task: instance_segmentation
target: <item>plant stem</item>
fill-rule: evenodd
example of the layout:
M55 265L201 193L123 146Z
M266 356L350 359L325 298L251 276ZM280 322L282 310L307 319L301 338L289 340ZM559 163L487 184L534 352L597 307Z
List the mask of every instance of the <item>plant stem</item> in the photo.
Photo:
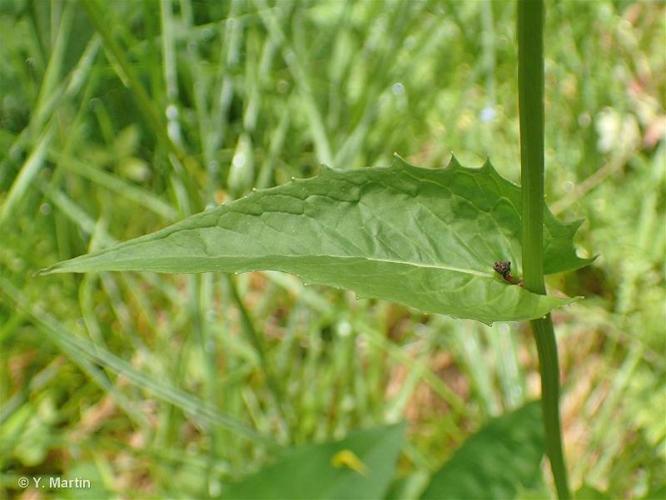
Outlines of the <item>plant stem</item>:
M544 192L544 84L543 38L544 11L543 0L518 0L518 7L519 97L522 201L522 250L524 287L533 292L545 294L543 270L543 221L545 205ZM547 316L530 322L538 350L541 381L543 422L545 431L546 449L559 499L567 499L571 497L568 485L566 466L564 460L559 410L559 367L556 342L551 316Z
M558 496L562 500L571 498L568 484L567 473L563 452L559 407L559 370L558 353L553 324L550 314L544 318L531 321L531 325L537 347L540 369L542 398L541 399L543 418L546 440L546 450L549 460Z

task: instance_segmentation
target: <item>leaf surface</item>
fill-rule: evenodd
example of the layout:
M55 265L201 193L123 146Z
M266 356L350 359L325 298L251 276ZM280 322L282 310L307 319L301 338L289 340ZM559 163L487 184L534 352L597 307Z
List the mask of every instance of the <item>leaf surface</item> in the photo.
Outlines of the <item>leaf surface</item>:
M503 281L493 270L495 260L509 260L519 275L521 264L520 189L498 175L488 162L482 169L462 168L454 158L448 168L434 170L415 167L397 158L393 166L344 171L325 170L321 175L261 191L188 218L162 230L89 255L82 256L53 266L46 272L136 271L185 272L276 270L299 275L307 282L354 290L359 296L391 300L425 311L486 322L522 320L539 317L573 300L537 295ZM561 225L548 211L545 218L544 243L546 272L562 272L588 264L576 256L572 240L578 224Z
M378 499L383 498L393 478L396 461L403 442L405 428L403 424L380 427L354 432L341 441L295 447L287 450L277 462L264 468L240 482L228 486L222 493L222 497L235 500L246 499L305 499L309 500L322 499ZM354 458L351 460L339 460L344 456ZM360 463L361 467L354 465Z
M512 412L493 419L465 442L433 477L422 498L424 500L444 500L480 498L489 499L507 499L514 498L521 487L529 487L539 482L541 471L540 466L544 453L544 441L540 407L538 402L532 402Z

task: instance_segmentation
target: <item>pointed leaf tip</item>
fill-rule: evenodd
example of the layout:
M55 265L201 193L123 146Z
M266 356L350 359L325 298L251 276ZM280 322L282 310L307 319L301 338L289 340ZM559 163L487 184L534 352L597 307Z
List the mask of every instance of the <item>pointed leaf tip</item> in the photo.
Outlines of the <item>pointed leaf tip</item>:
M481 168L482 171L487 172L493 174L498 174L497 171L493 165L488 157L487 156Z
M454 171L460 167L460 164L457 159L453 153L451 153L451 156L449 160L444 167L444 169L450 171Z

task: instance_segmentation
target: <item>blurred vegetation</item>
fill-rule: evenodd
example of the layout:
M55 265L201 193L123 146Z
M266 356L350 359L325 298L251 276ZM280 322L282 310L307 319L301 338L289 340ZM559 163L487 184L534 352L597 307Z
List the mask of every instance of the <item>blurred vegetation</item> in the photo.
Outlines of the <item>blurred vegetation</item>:
M352 429L407 419L410 443L401 451L400 470L413 492L484 421L539 395L535 355L529 334L516 324L493 326L418 314L397 306L319 287L304 287L295 277L269 272L236 276L123 274L35 276L36 271L59 260L144 233L252 189L316 174L322 163L339 168L386 165L395 151L419 166L439 167L453 151L465 166L480 165L487 156L505 177L519 179L514 2L412 1L228 1L174 0L116 1L0 0L0 493L20 494L17 477L42 474L92 479L92 495L216 495L227 482L259 468L270 458L271 443L301 443L345 436ZM657 494L666 476L666 286L666 113L666 9L663 1L547 1L546 48L546 154L548 199L552 209L565 220L585 218L578 241L582 255L599 255L592 267L550 280L553 287L588 299L555 315L564 377L563 412L566 446L574 488L586 485L618 498ZM249 334L254 329L264 341L260 347Z

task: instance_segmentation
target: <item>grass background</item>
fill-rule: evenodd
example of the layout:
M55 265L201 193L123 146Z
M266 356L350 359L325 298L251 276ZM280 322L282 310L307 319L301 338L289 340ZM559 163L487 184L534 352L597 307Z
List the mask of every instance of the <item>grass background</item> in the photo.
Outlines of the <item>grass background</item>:
M269 272L236 276L124 274L34 276L35 271L61 260L160 228L187 215L261 187L316 174L322 163L343 169L388 164L394 151L420 166L442 166L453 151L465 166L479 166L488 156L503 176L519 180L515 3L471 1L271 1L127 0L97 4L93 1L0 0L0 487L1 495L40 498L16 487L19 476L44 474L92 479L92 495L216 495L222 484L257 469L270 458L264 435L285 444L341 437L354 428L407 419L410 442L399 461L409 492L419 492L428 476L483 421L538 395L536 356L529 334L519 325L485 325L419 314L401 307L319 287L304 287L295 277ZM547 191L550 207L565 220L586 218L577 238L581 255L600 255L592 267L551 279L550 286L588 299L555 315L563 372L563 424L573 487L588 485L617 497L639 497L664 487L666 472L665 220L666 170L666 11L664 2L596 1L546 2L546 139Z

